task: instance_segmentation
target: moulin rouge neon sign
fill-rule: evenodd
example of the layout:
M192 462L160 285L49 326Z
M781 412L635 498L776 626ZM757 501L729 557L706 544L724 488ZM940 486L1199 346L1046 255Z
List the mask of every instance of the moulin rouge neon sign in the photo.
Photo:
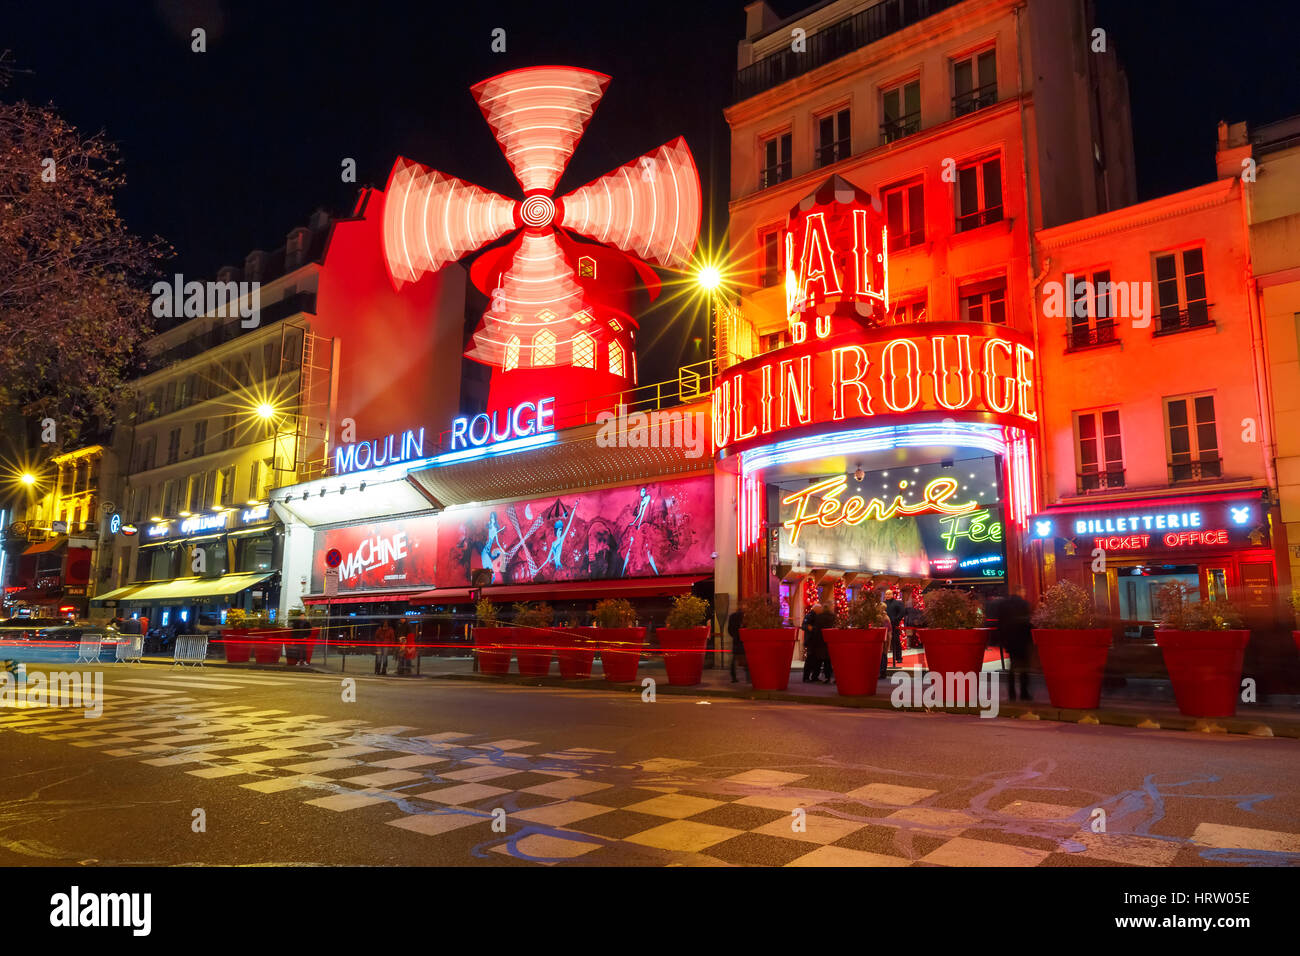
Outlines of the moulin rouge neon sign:
M884 521L890 518L935 513L954 516L970 514L982 507L976 502L950 503L959 488L959 481L948 477L936 478L926 485L918 502L905 502L902 495L896 495L891 503L879 498L866 499L857 494L841 503L840 496L847 486L847 478L839 474L784 497L781 504L796 506L795 514L783 524L790 532L790 545L796 545L800 529L811 523L829 529L843 524L857 525L871 519ZM814 511L812 503L813 498L820 498L820 503Z

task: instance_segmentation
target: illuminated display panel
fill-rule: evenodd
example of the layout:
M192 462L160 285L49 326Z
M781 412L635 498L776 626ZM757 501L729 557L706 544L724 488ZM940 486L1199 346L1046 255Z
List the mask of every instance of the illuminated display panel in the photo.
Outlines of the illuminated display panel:
M1203 548L1268 546L1270 541L1266 508L1258 491L1245 494L1137 501L1034 515L1028 524L1031 538L1050 542L1058 538L1072 540L1090 552L1096 547L1108 552L1176 551Z

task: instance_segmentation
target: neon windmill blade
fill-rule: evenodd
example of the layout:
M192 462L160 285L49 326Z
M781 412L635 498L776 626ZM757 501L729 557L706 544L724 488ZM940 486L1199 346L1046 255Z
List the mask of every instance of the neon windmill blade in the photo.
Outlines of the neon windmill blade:
M401 158L390 176L384 215L384 245L390 276L399 288L518 229L492 277L491 302L467 355L502 369L579 364L589 355L595 329L582 330L591 320L573 258L575 246L556 227L661 266L682 266L689 260L698 235L702 207L698 173L686 142L679 137L558 200L552 194L610 80L606 75L582 69L552 66L515 70L486 80L471 89L522 189L525 197L519 202Z

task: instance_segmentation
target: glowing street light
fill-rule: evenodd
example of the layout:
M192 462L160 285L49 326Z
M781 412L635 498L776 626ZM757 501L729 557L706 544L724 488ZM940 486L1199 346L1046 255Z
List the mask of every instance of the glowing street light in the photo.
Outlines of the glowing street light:
M721 271L716 265L709 264L703 267L697 272L697 281L699 285L707 291L711 292L715 290L722 284L723 278Z
M23 472L20 477L20 482L24 485L30 487L34 486L37 480L36 476L30 472Z
M276 415L276 410L274 406L268 402L261 402L254 410L256 415L264 421L268 421Z

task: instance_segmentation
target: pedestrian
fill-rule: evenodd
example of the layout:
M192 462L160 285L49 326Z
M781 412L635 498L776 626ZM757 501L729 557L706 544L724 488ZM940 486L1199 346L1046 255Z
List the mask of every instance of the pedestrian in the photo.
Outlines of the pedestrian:
M1029 668L1032 645L1031 607L1023 596L1023 588L1016 586L1013 593L1001 599L995 606L994 636L996 641L1009 657L1009 700L1017 700L1016 681L1018 674L1020 689L1020 699L1026 701L1032 700L1029 690Z
M396 635L394 630L385 618L381 622L374 635L375 643L375 674L387 675L388 661L390 646L394 643Z
M833 618L826 610L819 596L808 611L803 622L804 643L805 657L803 675L804 682L818 682L823 668L826 673L825 682L830 683L832 679L829 657L823 633L825 628L833 623Z
M737 663L738 659L745 665L746 679L750 679L740 630L743 626L743 611L738 608L729 615L728 619L727 628L732 644L732 650L730 666L732 683L738 682L737 673Z
M899 599L899 593L897 589L892 589L886 593L885 609L889 622L889 633L888 650L892 653L894 666L902 667L902 625L906 615L906 608L903 601ZM879 677L884 678L887 672L887 665L886 648L882 646L882 652Z
M398 636L400 646L398 668L398 675L411 675L413 668L413 663L416 652L416 639L414 626L404 621L398 625Z

